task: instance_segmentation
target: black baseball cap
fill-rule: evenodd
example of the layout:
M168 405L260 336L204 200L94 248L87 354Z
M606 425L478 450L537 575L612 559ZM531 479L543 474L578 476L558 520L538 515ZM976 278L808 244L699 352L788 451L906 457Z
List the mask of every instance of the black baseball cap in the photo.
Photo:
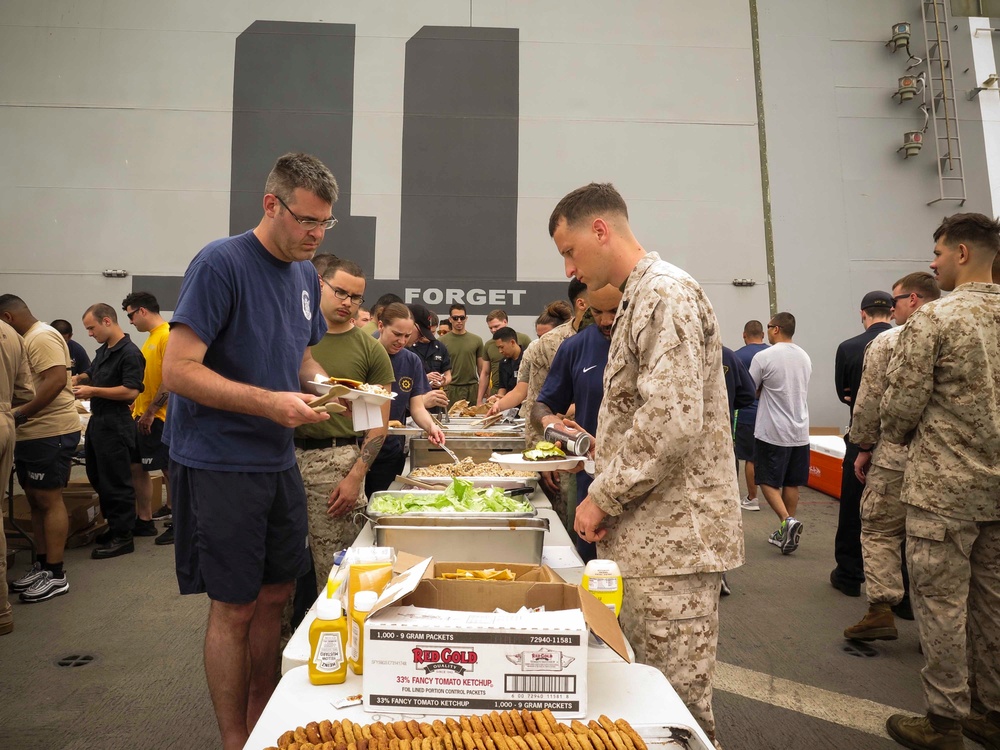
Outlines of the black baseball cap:
M871 308L882 309L890 309L894 307L894 300L891 294L883 291L871 291L864 296L861 303L861 309L864 310Z
M408 307L419 330L422 337L432 341L436 338L431 328L432 316L431 312L424 306L419 304L409 304Z

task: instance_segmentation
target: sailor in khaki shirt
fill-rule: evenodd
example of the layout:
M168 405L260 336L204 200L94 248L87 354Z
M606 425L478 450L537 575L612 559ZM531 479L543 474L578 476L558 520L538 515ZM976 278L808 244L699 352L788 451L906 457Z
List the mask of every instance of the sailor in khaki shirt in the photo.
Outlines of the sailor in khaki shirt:
M906 539L912 603L926 665L921 673L928 712L926 717L891 716L886 725L891 736L908 747L960 747L962 728L973 738L1000 731L1000 606L1000 286L991 282L991 268L1000 247L1000 223L980 214L959 214L946 218L935 234L934 262L930 263L942 290L952 293L915 311L899 335L896 349L887 369L888 386L881 404L881 433L884 440L909 445L901 498L906 507ZM980 697L991 715L970 717L969 665L971 661Z
M623 288L623 298L614 324L596 440L596 474L589 493L576 510L575 530L585 541L597 541L599 557L617 560L626 582L620 622L640 661L659 667L709 736L715 740L715 724L711 703L718 633L718 604L723 571L742 565L744 553L737 480L732 461L733 451L718 324L709 301L693 277L642 248L630 230L625 202L612 185L592 183L563 197L551 215L549 229L569 275L596 289L612 283Z

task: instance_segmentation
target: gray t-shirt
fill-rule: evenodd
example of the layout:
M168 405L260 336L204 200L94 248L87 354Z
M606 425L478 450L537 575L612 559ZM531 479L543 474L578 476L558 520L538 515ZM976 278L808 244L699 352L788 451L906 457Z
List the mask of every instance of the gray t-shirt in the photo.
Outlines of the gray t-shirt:
M750 366L750 375L761 390L754 434L755 438L773 445L791 447L809 444L809 427L807 397L812 368L810 357L798 346L792 343L780 342L756 354Z

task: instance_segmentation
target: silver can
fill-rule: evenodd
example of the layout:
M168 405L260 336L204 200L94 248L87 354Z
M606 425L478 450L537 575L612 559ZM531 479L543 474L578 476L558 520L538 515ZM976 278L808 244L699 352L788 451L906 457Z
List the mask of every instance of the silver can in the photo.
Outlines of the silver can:
M568 454L578 456L584 456L588 454L591 448L592 442L590 435L581 430L575 430L561 425L557 426L554 422L546 427L543 434L543 439L551 443L562 442L564 451Z

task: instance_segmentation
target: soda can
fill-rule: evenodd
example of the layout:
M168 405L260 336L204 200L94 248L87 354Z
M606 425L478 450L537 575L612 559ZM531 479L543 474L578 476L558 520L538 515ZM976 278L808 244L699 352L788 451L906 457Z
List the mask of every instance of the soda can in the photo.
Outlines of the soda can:
M568 454L578 456L585 456L590 450L592 443L591 437L585 432L581 430L575 430L553 423L546 427L543 434L543 439L551 443L562 442L564 451Z

